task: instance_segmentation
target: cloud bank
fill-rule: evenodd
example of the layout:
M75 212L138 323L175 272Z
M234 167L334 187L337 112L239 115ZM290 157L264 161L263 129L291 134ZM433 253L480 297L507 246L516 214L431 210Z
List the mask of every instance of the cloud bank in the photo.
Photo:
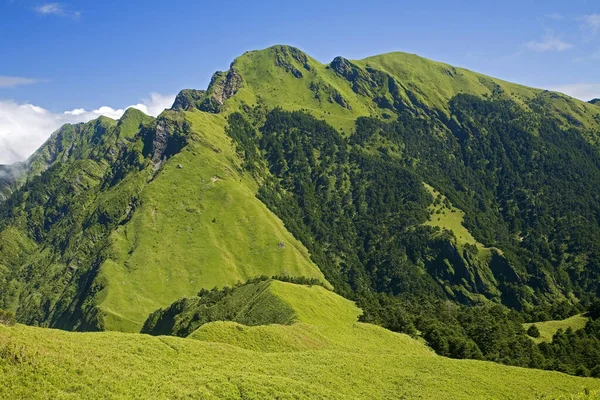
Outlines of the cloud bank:
M28 157L47 140L52 133L65 123L76 123L89 121L102 115L115 119L121 118L126 109L117 109L107 106L103 106L97 109L89 111L82 108L75 109L61 113L54 113L33 104L20 104L11 100L0 101L0 164L9 164L24 160ZM164 95L152 93L148 99L144 99L141 103L130 106L136 108L149 115L156 116L173 104L176 95Z

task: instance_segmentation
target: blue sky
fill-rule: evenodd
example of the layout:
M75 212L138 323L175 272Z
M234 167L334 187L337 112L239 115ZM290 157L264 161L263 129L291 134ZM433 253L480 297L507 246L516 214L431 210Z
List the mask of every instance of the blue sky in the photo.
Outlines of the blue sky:
M2 148L12 146L6 137L18 138L34 128L22 122L15 129L5 121L16 112L10 107L34 106L55 117L55 122L39 129L48 129L60 122L70 121L63 112L76 110L69 118L89 116L104 105L115 111L139 102L149 109L160 107L182 88L205 88L213 71L226 69L234 58L245 51L282 43L297 46L323 63L338 55L355 59L390 51L406 51L522 84L565 91L569 94L584 98L600 95L600 4L596 1L453 1L311 1L144 1L68 1L0 0L0 162L25 156L30 150L18 150L10 158Z

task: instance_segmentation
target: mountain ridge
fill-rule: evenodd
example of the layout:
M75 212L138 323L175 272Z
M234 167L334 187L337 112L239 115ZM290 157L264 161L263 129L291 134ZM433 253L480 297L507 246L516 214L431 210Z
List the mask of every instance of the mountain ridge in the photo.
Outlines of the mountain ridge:
M105 271L93 279L101 283L106 276L136 273L126 266L139 248L136 242L147 236L133 225L142 224L147 229L155 212L140 205L140 194L147 185L157 185L163 175L171 177L189 174L199 160L194 154L202 154L209 159L227 158L227 169L201 177L216 188L240 177L251 193L265 184L272 174L261 176L245 171L248 153L240 155L239 139L228 145L232 133L229 118L239 111L252 114L252 109L265 110L278 107L290 111L304 111L342 133L341 141L356 133L355 121L359 118L376 118L393 123L403 114L428 124L434 136L448 135L454 125L450 99L460 95L472 94L484 101L513 102L536 133L540 128L536 109L544 109L564 129L580 128L588 143L597 143L598 114L591 115L595 107L563 95L513 84L405 53L390 53L352 61L339 56L328 64L322 64L296 48L285 46L274 46L263 50L247 52L233 61L228 71L215 73L207 90L184 90L179 93L171 110L164 111L156 120L136 110L128 110L119 122L103 117L85 124L64 125L30 159L28 181L69 160L76 169L83 165L86 172L72 176L82 184L77 190L88 191L87 180L100 180L99 193L119 185L125 190L118 217L107 210L108 205L96 205L98 222L104 219L122 224L105 231L109 253L98 256L103 260L96 268ZM449 262L467 266L464 272L471 288L487 286L492 293L496 290L492 270L479 273L463 253L464 247L453 244L448 254ZM137 329L145 318L138 314L135 324L125 316L119 329ZM205 212L196 205L181 206L191 216ZM155 235L151 247L169 243L164 236ZM295 245L299 259L310 260L309 252ZM463 285L458 278L452 289L447 285L445 290L464 292ZM119 320L123 313L111 306L108 314ZM128 302L151 303L148 294ZM103 156L91 149L101 143L106 146ZM84 160L94 154L101 159L93 165ZM100 177L110 163L114 167L109 176ZM113 292L129 295L118 288L116 279L112 284ZM100 298L113 298L105 289L100 289ZM110 129L117 129L108 142L104 139ZM218 215L206 221L218 227ZM173 293L168 295L170 302L184 293ZM216 280L217 286L235 282ZM76 270L74 266L65 266L65 271ZM164 205L175 200L166 196ZM380 138L386 146L397 147ZM261 124L262 115L253 124ZM284 224L296 224L288 218ZM141 203L151 204L150 197ZM516 274L502 270L502 274ZM224 150L232 145L235 150ZM185 245L180 251L187 252Z

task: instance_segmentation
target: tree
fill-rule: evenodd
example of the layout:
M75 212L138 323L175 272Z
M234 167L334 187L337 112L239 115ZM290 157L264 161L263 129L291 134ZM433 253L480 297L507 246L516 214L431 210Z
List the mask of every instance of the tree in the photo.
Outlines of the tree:
M0 324L11 326L15 325L16 321L14 312L6 311L0 309Z
M528 328L527 333L530 337L537 338L541 337L540 336L540 332L538 328L535 324L533 324Z

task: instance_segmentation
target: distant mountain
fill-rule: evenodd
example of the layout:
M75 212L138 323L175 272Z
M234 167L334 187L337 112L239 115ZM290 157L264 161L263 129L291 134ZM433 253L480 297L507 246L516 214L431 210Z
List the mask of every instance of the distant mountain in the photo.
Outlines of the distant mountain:
M549 312L558 304L587 304L600 289L600 199L595 189L600 183L600 109L559 93L524 87L405 53L392 53L355 61L339 57L324 65L292 46L276 46L237 57L228 71L215 73L207 90L183 90L171 108L155 119L129 109L118 122L104 117L86 124L65 125L28 161L25 179L3 181L6 199L0 209L0 308L15 310L23 323L77 330L110 330L139 331L151 312L203 290L233 284L260 275L282 275L314 278L364 307L365 319L401 330L405 328L385 307L399 299L429 302L445 300L468 305L500 303L532 316Z
M595 98L597 99L594 99L588 102L595 105L600 105L600 98Z

